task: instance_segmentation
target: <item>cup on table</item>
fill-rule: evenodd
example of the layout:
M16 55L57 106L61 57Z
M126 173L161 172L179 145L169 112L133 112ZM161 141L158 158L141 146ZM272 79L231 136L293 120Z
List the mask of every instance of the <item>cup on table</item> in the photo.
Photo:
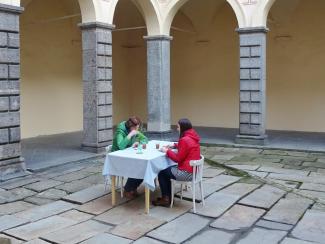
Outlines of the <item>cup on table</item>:
M142 148L145 149L147 148L147 144L142 144Z
M160 148L160 144L158 143L156 143L156 149L159 149Z

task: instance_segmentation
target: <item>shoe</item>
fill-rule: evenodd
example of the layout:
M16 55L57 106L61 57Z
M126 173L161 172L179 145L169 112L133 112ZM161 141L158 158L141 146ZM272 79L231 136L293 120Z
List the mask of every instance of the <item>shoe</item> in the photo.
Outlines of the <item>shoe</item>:
M170 197L168 196L164 196L161 198L157 198L156 200L152 201L152 205L156 206L169 207L170 207Z
M123 194L124 197L130 200L136 198L138 195L137 191L124 191Z

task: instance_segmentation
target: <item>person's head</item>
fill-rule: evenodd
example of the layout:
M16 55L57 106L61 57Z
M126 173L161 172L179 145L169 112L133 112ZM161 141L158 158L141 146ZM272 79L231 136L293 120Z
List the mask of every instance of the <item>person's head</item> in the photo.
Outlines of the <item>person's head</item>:
M128 131L137 130L140 128L141 124L141 120L136 116L134 116L130 117L126 122L125 125Z
M177 125L177 129L180 135L180 138L183 137L184 133L185 132L190 129L192 129L192 125L189 119L184 118L179 120Z

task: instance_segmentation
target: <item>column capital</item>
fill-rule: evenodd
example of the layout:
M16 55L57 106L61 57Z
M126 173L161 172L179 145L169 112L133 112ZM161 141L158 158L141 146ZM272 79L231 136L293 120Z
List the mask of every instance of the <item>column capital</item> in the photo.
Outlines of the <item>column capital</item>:
M237 28L236 31L237 32L240 34L245 34L262 33L266 33L270 30L266 27L262 27L264 26L260 27L255 27L241 28Z
M82 30L98 28L103 29L113 30L115 29L115 25L108 24L103 22L89 22L85 23L81 23L77 25L82 29Z
M144 36L143 38L148 41L163 40L170 41L174 38L172 36L164 35L154 35L152 36Z
M21 14L24 10L24 8L19 6L10 5L6 4L1 4L0 2L0 12L6 12L14 14Z
M22 7L6 4L0 3L0 12L5 12L13 14L22 14L20 13L24 12L24 8Z

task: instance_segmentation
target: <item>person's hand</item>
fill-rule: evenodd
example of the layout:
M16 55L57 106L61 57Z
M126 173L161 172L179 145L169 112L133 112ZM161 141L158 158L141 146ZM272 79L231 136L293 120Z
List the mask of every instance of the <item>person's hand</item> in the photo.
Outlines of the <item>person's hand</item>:
M175 144L169 144L167 147L170 149L175 149Z
M137 142L133 143L132 147L134 147L132 148L138 147L139 143L140 142Z
M128 138L131 139L131 138L139 133L140 132L136 130L132 130L128 135Z
M160 149L161 152L166 153L168 151L168 147L164 146Z

